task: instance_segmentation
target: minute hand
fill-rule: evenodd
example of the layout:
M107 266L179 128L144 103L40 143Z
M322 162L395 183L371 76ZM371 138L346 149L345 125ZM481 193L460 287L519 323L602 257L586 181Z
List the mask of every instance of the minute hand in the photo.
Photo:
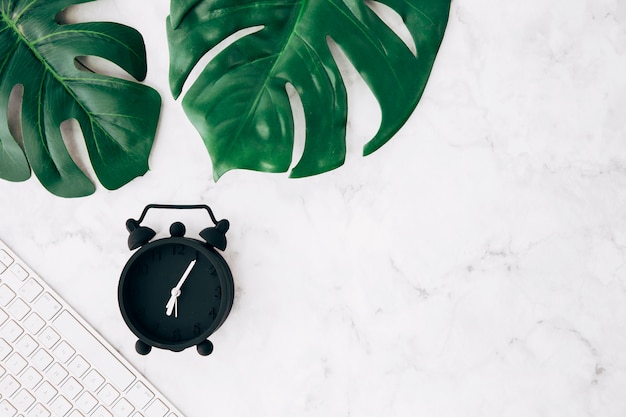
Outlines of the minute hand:
M170 297L166 305L166 315L169 316L171 315L177 300L177 298L180 294L180 290L186 279L193 268L196 262L194 258L190 263L182 276L179 280L176 286L172 288Z

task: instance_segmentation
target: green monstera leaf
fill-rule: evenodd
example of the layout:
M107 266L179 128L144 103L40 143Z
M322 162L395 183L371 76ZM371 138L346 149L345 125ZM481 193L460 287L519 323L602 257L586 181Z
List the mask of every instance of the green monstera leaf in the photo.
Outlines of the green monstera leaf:
M443 37L449 14L450 0L379 0L402 18L414 42L416 54L374 11L367 0L172 0L167 26L170 52L170 87L174 97L178 98L190 73L204 55L229 37L244 29L258 27L262 29L237 39L211 59L185 95L182 104L187 115L202 137L211 156L216 180L229 169L240 168L271 172L285 172L291 167L294 142L294 122L286 84L291 84L299 96L305 113L306 135L303 154L289 174L293 177L309 176L333 169L344 163L346 150L347 92L329 45L329 38L338 45L365 81L380 105L382 120L378 131L364 147L364 155L372 153L389 140L408 119L421 97Z
M93 169L102 185L109 189L116 189L147 171L149 153L152 146L160 112L161 98L155 90L135 82L80 69L78 62L82 57L99 57L114 63L137 80L143 80L146 74L145 48L142 37L136 30L116 23L98 22L63 24L58 21L59 13L71 5L88 2L92 0L0 0L0 177L13 181L22 181L30 177L31 169L46 188L56 195L67 197L83 196L94 192L95 186L76 164L64 141L60 126L63 121L74 119L79 123ZM21 85L23 93L20 119L22 148L11 133L7 114L11 92L16 85Z

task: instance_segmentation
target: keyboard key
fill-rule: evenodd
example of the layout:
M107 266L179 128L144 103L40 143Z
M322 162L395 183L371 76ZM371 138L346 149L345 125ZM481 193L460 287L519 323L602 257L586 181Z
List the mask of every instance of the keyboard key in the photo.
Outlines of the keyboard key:
M87 414L89 414L97 404L98 402L96 398L93 395L86 391L85 391L77 398L76 405L78 409Z
M24 411L30 407L35 403L35 397L31 393L24 389L21 389L18 393L12 400L13 405L17 407L17 410Z
M17 411L17 409L10 404L7 400L4 400L0 401L0 414L1 416L12 417L16 415Z
M116 417L129 417L132 412L134 411L134 407L124 398L121 398L113 407L113 412Z
M82 377L89 367L89 364L82 356L78 355L68 364L68 370L75 375L79 377Z
M119 397L119 392L110 384L106 384L97 394L100 399L104 404L108 406L112 405L115 400Z
M141 382L139 381L133 385L133 386L126 395L129 400L136 408L141 409L145 407L154 396L154 394Z
M8 359L5 363L6 369L16 375L20 373L21 371L25 369L28 363L19 353L15 352Z
M14 276L21 281L23 281L28 277L28 273L22 266L22 265L16 263L15 265L14 263L10 269Z
M60 339L60 335L54 330L50 327L46 327L43 331L38 337L42 344L44 346L49 349L53 347Z
M54 356L62 363L66 363L75 353L75 351L66 341L62 341L54 348L53 352Z
M45 372L45 374L50 381L55 385L59 384L68 376L68 372L58 363L55 363L51 366Z
M86 416L79 411L75 409L66 417L84 417Z
M49 320L60 311L62 307L60 303L49 293L45 292L40 298L35 301L34 306L35 310L46 320Z
M8 318L9 317L8 314L5 313L4 310L0 309L0 325L2 325Z
M21 297L25 299L26 301L30 303L43 291L43 287L33 278L29 278L26 282L18 291Z
M145 410L144 415L146 417L163 417L168 413L169 409L163 402L157 399Z
M26 389L32 390L40 383L43 378L41 374L31 366L30 366L19 376L19 380Z
M47 380L40 384L35 391L35 393L39 400L44 403L48 403L57 395L57 391Z
M56 397L50 406L50 409L54 415L63 416L71 410L72 406L70 402L64 397L60 395L61 396Z
M83 325L65 309L54 321L57 329L73 341L74 347L83 353L87 360L95 367L101 371L104 376L110 380L121 390L126 390L135 379L134 375L97 340L91 334Z
M4 339L0 338L0 360L4 360L9 354L12 350L11 346L7 343Z
M33 364L38 370L42 371L48 367L53 360L53 357L43 349L39 349L31 359Z
M72 399L76 397L82 390L82 386L74 377L70 377L61 385L61 391L67 398Z
M30 310L30 308L26 302L19 298L17 298L8 308L9 313L18 320L22 320Z
M0 337L4 338L8 342L12 343L23 333L23 329L14 321L10 319L0 330Z
M30 335L26 334L21 337L15 346L18 352L19 352L26 357L30 356L34 352L38 346L38 344Z
M29 332L33 334L37 334L45 326L45 322L38 314L33 312L23 321L24 326Z
M1 263L6 267L10 266L13 262L13 258L5 251L6 250L0 249L0 263Z
M86 387L91 391L95 391L104 383L105 379L95 369L91 369L88 373L83 379Z
M112 413L106 410L103 406L99 406L96 410L92 415L91 417L113 417Z
M21 386L17 380L11 375L5 375L3 379L0 382L0 398L5 397L11 397Z
M50 417L51 415L49 411L41 404L38 403L31 409L27 416L30 417Z
M5 307L12 301L16 294L5 284L1 284L3 285L0 285L0 306L4 306Z

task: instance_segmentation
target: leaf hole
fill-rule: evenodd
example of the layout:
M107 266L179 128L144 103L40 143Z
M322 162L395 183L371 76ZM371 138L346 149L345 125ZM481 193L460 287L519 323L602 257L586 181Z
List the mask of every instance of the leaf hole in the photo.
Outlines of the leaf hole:
M294 167L301 158L304 152L306 137L306 120L304 108L300 97L295 87L290 83L286 83L286 89L290 103L294 125L294 138L292 158L292 165L289 169L293 169Z
M382 113L379 103L370 88L339 45L327 36L327 42L332 55L337 65L346 89L348 104L346 134L346 164L353 160L362 156L364 145L375 136L379 129L382 121Z
M266 27L264 25L260 25L242 29L230 35L221 41L202 56L195 65L185 81L180 95L178 97L183 97L186 95L187 91L193 84L209 63L220 53L231 45L244 37L260 31Z
M119 9L119 7L114 4L105 4L110 2L106 2L96 1L98 2L88 1L90 2L69 5L59 12L55 17L55 22L60 25L78 23L85 21L85 16L100 16L101 21L110 20L118 20L119 15L122 14Z
M100 74L130 81L137 81L133 76L116 64L106 59L95 56L81 56L74 59L74 64L77 69L81 71Z
M76 165L94 184L98 183L96 174L91 165L87 148L80 125L76 119L69 119L64 121L60 125L60 131L66 148L71 158Z
M99 2L90 2L86 3L70 5L59 12L55 17L55 22L59 25L70 25L79 23L92 22L84 17L86 16L101 16L101 22L113 21L119 22L121 13L116 6L104 5ZM95 73L134 82L139 81L117 64L104 58L97 56L77 56L74 60L74 66L81 71L91 73Z
M366 0L365 3L394 33L402 40L412 53L413 55L417 57L417 50L415 41L399 13L392 8L380 2L372 0Z
M24 147L21 125L21 119L24 85L18 84L13 87L9 96L7 114L8 129L10 133L23 150Z

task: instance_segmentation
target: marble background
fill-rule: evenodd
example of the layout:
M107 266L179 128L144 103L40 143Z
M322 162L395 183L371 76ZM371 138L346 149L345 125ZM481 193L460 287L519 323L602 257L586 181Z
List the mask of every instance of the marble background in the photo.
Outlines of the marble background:
M357 75L344 64L351 106L347 164L331 173L304 179L242 171L230 171L216 184L212 179L210 160L202 142L168 91L166 38L163 23L168 13L169 1L101 0L71 10L70 19L111 20L132 25L144 34L150 63L147 83L158 89L165 103L148 173L118 191L99 190L88 198L66 200L52 196L34 179L18 184L0 181L0 237L27 261L189 417L220 416L487 416L625 416L626 408L626 3L621 0L453 0L448 29L423 100L402 130L377 153L362 159L361 147L376 129L377 105ZM125 219L139 216L145 204L152 203L205 203L232 222L226 256L235 276L237 296L230 318L214 336L215 354L202 359L192 349L178 354L158 350L143 358L133 351L134 338L126 328L117 309L116 290L119 274L127 258ZM206 213L155 211L145 221L164 235L171 221L183 220L191 232L206 226Z

